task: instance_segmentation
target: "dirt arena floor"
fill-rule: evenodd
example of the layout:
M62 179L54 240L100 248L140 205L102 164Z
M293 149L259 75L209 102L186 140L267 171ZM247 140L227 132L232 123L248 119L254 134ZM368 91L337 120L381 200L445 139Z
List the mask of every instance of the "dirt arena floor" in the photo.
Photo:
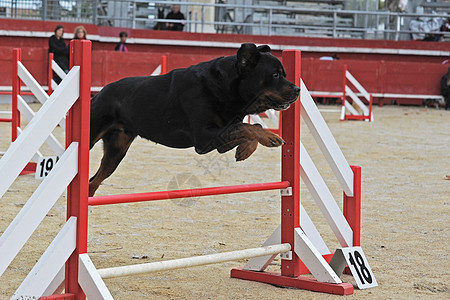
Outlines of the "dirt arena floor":
M374 108L375 123L356 121L340 122L338 112L325 112L324 116L349 163L362 166L362 247L379 284L376 288L355 291L348 299L450 299L450 181L445 178L450 175L450 112L420 107L386 106ZM280 222L280 197L278 191L271 191L188 199L92 207L89 220L89 254L97 268L141 263L257 247L270 235ZM234 162L234 152L221 155L214 153L202 156L196 155L192 149L184 150L170 149L138 138L117 171L98 190L97 195L132 193L182 188L203 187L278 181L280 177L280 149L270 149L260 146L248 160L238 163ZM229 273L231 268L244 266L245 260L200 267L104 280L115 299L338 299L338 296L285 288L230 278ZM9 299L50 242L65 222L65 196L62 196L48 214L35 233L0 279L0 300ZM0 234L4 231L39 184L33 175L20 176L0 202ZM304 123L302 123L302 141L327 182L338 203L342 206L342 192ZM303 184L302 189L302 202L332 251L340 246ZM0 151L5 151L9 144L10 124L0 123ZM95 171L101 156L101 145L97 145L91 152L91 175ZM279 270L280 260L276 259L270 268L273 272ZM344 274L343 281L356 284L352 277ZM56 136L62 137L61 127L55 130ZM6 105L0 105L1 112L10 108ZM49 155L48 149L43 146L42 153Z

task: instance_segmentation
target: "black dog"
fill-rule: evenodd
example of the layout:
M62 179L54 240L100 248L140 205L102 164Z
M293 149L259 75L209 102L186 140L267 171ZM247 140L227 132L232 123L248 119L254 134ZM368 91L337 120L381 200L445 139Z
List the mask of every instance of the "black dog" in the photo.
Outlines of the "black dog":
M105 86L92 100L91 113L90 148L98 141L103 140L104 154L98 171L89 181L89 195L93 196L102 181L111 175L125 155L137 135L168 147L179 148L195 147L197 153L204 154L216 149L221 153L227 152L237 146L235 157L237 161L246 159L255 151L258 143L268 147L276 147L282 145L284 141L277 135L257 125L246 124L242 122L245 115L261 113L269 109L286 110L298 97L300 88L285 79L286 74L280 61L270 53L269 45L257 47L253 44L243 44L235 56L222 57L183 69L177 69L165 75L153 77L132 77L123 79Z

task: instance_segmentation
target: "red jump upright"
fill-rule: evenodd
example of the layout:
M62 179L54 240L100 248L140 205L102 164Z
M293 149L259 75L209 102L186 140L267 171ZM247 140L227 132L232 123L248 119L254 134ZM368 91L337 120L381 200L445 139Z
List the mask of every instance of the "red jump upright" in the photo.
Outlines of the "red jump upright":
M294 248L295 243L294 239L295 229L300 227L300 122L301 118L300 111L301 103L297 100L288 110L283 112L282 127L282 134L283 138L286 142L282 149L282 180L291 182L292 193L286 196L282 196L281 211L281 242L290 244ZM267 283L282 286L342 295L353 294L353 286L348 283L335 284L320 282L309 277L300 276L303 263L294 251L292 251L292 260L282 260L281 267L281 273L265 272L258 272L240 269L233 269L231 272L231 277ZM283 52L283 64L285 67L287 75L287 79L299 86L301 85L301 67L300 63L301 59L300 51L296 50L287 50Z
M70 257L66 265L65 286L66 293L71 293L76 295L76 300L85 299L83 291L79 285L78 275L79 269L79 255L87 252L88 216L88 192L89 172L89 147L90 125L90 96L91 74L91 42L86 40L76 43L73 39L71 42L71 67L76 66L82 66L80 77L80 94L79 98L72 107L66 120L66 148L73 142L79 142L78 173L68 188L67 195L67 220L72 216L77 217L77 235L76 248Z
M12 63L12 101L11 136L11 142L14 142L17 138L19 129L21 125L20 118L21 120L20 112L18 106L18 98L21 94L21 80L18 74L18 64L22 58L22 49L14 48L12 56L13 56ZM37 165L35 162L29 162L25 167L21 174L22 175L33 173L36 171Z

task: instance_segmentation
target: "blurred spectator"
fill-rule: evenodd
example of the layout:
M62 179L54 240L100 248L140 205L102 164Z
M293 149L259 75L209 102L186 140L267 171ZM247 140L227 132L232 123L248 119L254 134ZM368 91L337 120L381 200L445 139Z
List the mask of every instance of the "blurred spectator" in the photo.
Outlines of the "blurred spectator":
M443 24L440 29L441 32L445 32L449 33L450 31L450 18L448 18Z
M446 110L450 110L450 68L449 66L447 73L442 77L440 82L441 88L441 93L444 98L445 102L445 108Z
M115 49L115 51L124 52L128 52L128 50L126 46L127 33L123 31L119 33L120 41L116 46Z
M337 54L338 53L335 53L331 56L323 56L318 59L320 60L338 60L340 59Z
M440 41L443 36L440 32L444 32L449 30L450 25L449 20L441 17L432 17L434 18L426 17L421 17L410 21L409 29L415 32L411 34L412 40L433 41Z
M157 22L157 24L152 28L155 30L166 30L166 23L164 22ZM164 7L160 7L162 8L158 8L158 14L157 18L160 19L164 19Z
M167 14L166 19L179 20L185 20L184 14L180 12L180 6L176 4L175 3L172 7L172 10ZM166 23L166 30L178 31L182 31L184 26L184 24L182 23Z
M49 38L49 52L55 54L53 59L64 72L68 74L69 68L69 48L66 44L62 37L64 33L64 27L61 25L57 25L54 31L54 35ZM54 71L53 73L53 77L56 83L60 83L62 79L58 77Z
M74 35L73 39L87 39L87 32L85 28L85 27L80 25L75 28Z

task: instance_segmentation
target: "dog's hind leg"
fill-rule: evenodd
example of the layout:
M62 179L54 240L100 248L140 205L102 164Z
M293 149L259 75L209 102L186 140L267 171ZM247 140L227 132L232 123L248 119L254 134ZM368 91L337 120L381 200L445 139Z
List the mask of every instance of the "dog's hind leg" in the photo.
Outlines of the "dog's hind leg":
M136 136L132 134L124 132L123 128L119 128L108 131L103 137L103 145L104 151L100 166L95 175L90 179L89 186L89 196L93 196L100 185L100 184L114 172L121 161L124 157L131 144Z

